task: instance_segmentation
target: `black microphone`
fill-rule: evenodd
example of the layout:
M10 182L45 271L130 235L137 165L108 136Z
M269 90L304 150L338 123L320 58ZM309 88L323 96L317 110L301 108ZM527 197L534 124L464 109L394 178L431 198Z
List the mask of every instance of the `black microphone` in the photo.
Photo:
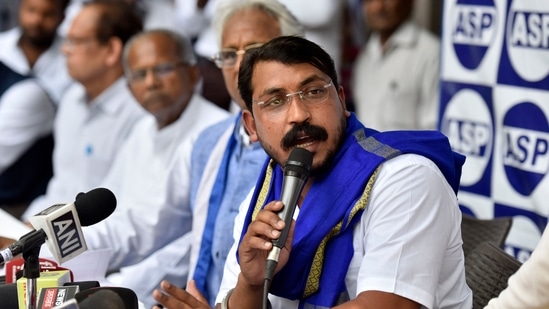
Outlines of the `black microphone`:
M78 303L78 309L97 309L101 308L116 309L125 309L127 308L121 296L115 292L107 289L103 289L98 291L82 301Z
M92 225L101 221L108 217L115 210L116 204L116 199L114 195L110 190L103 188L96 188L84 194L79 193L74 203L53 205L28 219L36 229L22 236L19 240L0 252L0 265L12 259L21 253L27 250L39 247L46 241L50 250L56 259L60 262L64 262L81 253L87 249L81 229L81 226L87 226Z
M117 309L138 308L137 306L133 307L127 306L121 296L114 291L106 289L101 289L85 298L79 301L77 297L73 298L54 307L46 307L53 309Z
M302 148L294 148L290 154L288 159L284 167L284 176L280 200L284 205L284 207L278 214L285 223L285 226L278 239L273 240L273 246L267 258L266 270L264 279L271 280L278 261L281 250L284 246L288 235L292 219L297 205L297 201L309 176L313 159L313 154L307 150Z
M139 306L139 302L136 294L132 289L121 287L97 287L78 292L75 297L81 309L88 308L94 309L98 308L121 309L137 309ZM85 305L89 303L89 307Z

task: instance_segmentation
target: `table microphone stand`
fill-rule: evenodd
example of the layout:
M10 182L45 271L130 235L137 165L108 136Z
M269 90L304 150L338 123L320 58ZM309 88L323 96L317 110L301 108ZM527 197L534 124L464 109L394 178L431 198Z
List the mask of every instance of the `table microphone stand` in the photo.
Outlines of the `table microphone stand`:
M37 309L37 280L40 276L40 271L39 254L41 246L45 241L45 234L42 230L38 230L43 232L41 233L37 233L33 231L21 237L20 241L22 242L22 248L21 248L24 261L23 277L26 277L26 309Z
M39 278L40 274L39 255L40 247L37 247L34 249L23 252L23 257L25 261L23 275L26 279L26 309L37 309L37 278Z

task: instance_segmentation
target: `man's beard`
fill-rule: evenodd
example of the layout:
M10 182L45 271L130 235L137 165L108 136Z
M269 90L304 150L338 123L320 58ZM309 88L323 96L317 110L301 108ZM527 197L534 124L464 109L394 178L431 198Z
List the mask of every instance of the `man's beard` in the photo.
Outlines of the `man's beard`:
M31 43L31 45L37 48L45 49L49 48L52 44L54 40L55 36L55 33L49 33L41 32L40 31L38 35L32 35L24 31L23 30L22 38ZM36 31L33 33L37 33Z
M319 179L327 175L330 171L334 162L334 158L341 148L345 140L346 134L347 118L343 115L340 120L340 124L337 133L338 137L335 141L336 147L328 151L326 155L325 159L316 166L313 166L311 173L311 177Z

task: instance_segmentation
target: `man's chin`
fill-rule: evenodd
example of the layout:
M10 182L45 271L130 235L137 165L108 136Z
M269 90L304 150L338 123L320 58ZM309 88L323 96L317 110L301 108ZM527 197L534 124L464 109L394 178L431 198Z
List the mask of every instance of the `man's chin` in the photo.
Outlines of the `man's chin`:
M320 178L327 174L331 169L332 167L333 160L333 156L331 152L327 154L325 154L321 157L319 157L318 158L319 154L315 154L315 156L311 172L311 177Z
M44 35L37 35L27 36L28 39L34 46L39 47L48 47L52 44L53 40L52 38L48 38L46 34L42 34Z

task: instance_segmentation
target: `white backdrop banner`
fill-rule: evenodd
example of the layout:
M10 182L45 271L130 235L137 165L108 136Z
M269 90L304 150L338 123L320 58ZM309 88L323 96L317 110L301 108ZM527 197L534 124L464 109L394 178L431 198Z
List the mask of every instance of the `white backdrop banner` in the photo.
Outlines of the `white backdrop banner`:
M444 2L441 61L440 130L448 136L454 149L467 156L458 197L463 212L481 218L513 216L513 225L504 249L522 261L529 257L547 223L549 209L549 150L549 1L531 0L454 0Z

